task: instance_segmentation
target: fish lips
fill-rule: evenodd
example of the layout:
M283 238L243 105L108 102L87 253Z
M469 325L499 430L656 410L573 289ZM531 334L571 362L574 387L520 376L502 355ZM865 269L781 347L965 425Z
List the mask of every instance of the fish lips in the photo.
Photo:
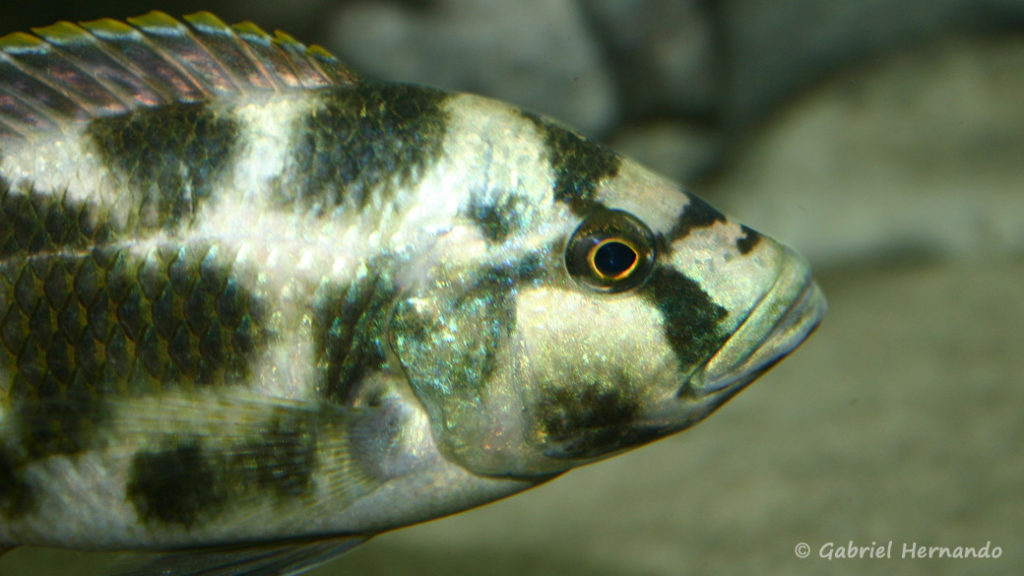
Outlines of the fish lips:
M687 424L693 424L702 419L742 390L798 347L818 326L827 310L827 302L819 287L810 276L809 268L805 260L787 248L786 262L774 284L739 327L708 362L693 374L677 392L677 398L688 405Z

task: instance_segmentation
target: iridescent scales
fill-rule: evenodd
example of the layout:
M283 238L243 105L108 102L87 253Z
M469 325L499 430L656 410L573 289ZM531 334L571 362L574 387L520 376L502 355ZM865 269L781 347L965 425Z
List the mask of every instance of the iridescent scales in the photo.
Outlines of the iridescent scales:
M547 119L480 97L409 85L364 82L324 51L244 23L230 27L206 12L178 20L155 12L136 19L57 25L0 39L0 547L28 544L89 548L177 549L230 544L232 551L169 553L134 574L157 574L192 566L212 574L290 574L322 562L376 533L466 509L528 488L568 470L686 428L704 418L806 338L826 309L801 258L626 158Z

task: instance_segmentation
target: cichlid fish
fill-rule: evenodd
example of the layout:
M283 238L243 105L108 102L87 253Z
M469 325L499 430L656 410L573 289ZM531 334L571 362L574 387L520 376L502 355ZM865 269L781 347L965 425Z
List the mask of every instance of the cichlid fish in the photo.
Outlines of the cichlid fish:
M207 12L176 19L157 11L135 19L55 25L0 38L0 549L24 545L165 552L125 568L123 574L286 575L321 564L374 534L477 506L537 485L568 470L685 429L703 419L798 345L816 326L827 307L804 259L633 162L542 117L482 97L362 80L319 47L307 48L281 32L271 37L249 22L230 27Z

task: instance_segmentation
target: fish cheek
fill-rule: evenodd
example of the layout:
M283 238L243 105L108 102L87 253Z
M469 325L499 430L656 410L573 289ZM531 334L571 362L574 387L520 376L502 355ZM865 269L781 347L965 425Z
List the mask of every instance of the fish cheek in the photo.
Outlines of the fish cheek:
M661 312L665 340L669 343L678 360L681 371L686 371L704 361L722 346L730 335L720 328L728 313L726 309L715 303L697 282L676 269L666 266L657 267L649 281L641 289L642 296L653 304Z
M521 293L517 312L521 337L528 354L532 383L526 396L528 437L535 450L552 458L589 458L627 447L637 442L651 409L666 398L672 397L680 384L677 358L672 346L663 333L663 313L637 290L608 294L570 286L552 286Z
M624 387L597 381L582 381L555 388L542 395L533 407L536 428L533 437L542 444L541 448L546 457L559 459L583 459L596 457L631 445L636 421L642 412L640 402L629 394Z

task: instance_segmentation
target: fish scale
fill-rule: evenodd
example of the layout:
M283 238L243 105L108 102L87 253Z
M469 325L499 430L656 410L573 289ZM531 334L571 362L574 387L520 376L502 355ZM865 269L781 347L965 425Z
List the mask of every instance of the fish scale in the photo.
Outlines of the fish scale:
M111 231L104 217L94 215L92 206L67 199L65 195L40 194L30 189L17 194L11 194L8 182L0 177L0 206L3 211L2 219L5 225L0 231L0 260L18 254L50 252L60 248L84 248L108 241Z
M209 246L188 247L173 246L155 249L145 258L138 258L121 248L96 248L82 255L46 254L33 256L29 266L0 263L0 307L6 312L2 322L4 353L0 366L11 374L7 393L13 409L45 402L88 402L107 394L141 394L162 389L165 385L225 385L246 380L250 360L269 337L260 331L262 308L247 293L224 289L232 280L230 269L204 273L203 264L213 249ZM22 435L28 438L53 438L62 442L78 440L87 430L69 433L64 428L84 425L73 415L46 423L33 421ZM31 454L78 452L74 450L30 446Z
M702 420L796 347L815 327L827 308L805 261L790 249L732 220L677 185L551 120L486 98L423 87L362 80L325 51L245 23L229 26L206 12L175 19L156 12L123 22L63 23L0 39L0 550L23 544L154 552L120 574L292 575L329 560L376 534L477 506L546 482L562 473L685 429Z
M318 354L316 358L317 374L314 386L325 399L341 403L351 403L359 382L365 375L381 367L386 359L381 349L380 334L381 311L393 295L394 290L388 279L376 274L356 279L342 289L327 282L320 287L320 292L313 299L312 330L315 335Z

